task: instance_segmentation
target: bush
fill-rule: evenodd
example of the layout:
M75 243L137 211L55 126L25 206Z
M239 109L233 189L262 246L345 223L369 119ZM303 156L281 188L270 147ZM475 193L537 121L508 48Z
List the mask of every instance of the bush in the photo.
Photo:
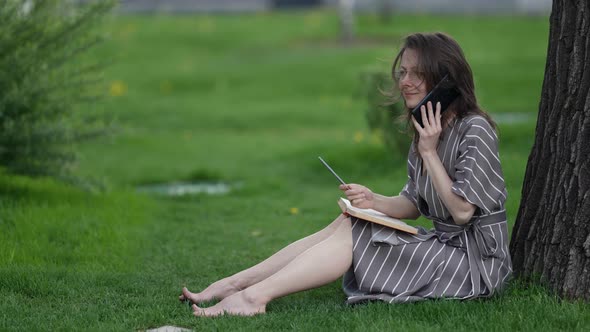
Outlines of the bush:
M100 84L100 71L105 65L85 58L88 50L93 48L102 41L102 36L94 32L95 25L114 7L114 1L104 1L75 6L72 1L44 0L9 0L0 2L0 91L0 165L10 172L28 175L63 175L69 173L76 158L75 143L106 133L107 129L105 118L97 112L82 114L80 107L84 102L96 101L105 89Z
M400 121L400 117L404 114L405 110L401 101L393 104L388 103L389 99L383 93L390 91L392 82L391 78L382 71L378 70L367 70L362 75L363 86L365 90L364 92L367 98L368 106L365 113L369 129L376 135L380 136L386 146L393 156L401 156L401 158L406 158L411 141L410 137L407 133L407 125L404 121Z

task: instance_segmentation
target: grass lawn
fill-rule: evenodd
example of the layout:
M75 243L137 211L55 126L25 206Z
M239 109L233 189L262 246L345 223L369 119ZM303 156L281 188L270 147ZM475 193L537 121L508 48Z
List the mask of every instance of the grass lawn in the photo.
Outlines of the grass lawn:
M92 56L116 58L116 62L105 74L112 95L103 106L118 119L117 134L83 145L76 175L100 184L93 192L47 179L29 179L0 172L0 330L140 330L169 324L199 330L363 330L367 328L387 330L587 330L590 326L590 304L563 302L541 288L513 283L504 294L491 299L464 302L434 301L403 305L371 304L347 307L339 282L271 302L265 316L195 319L189 308L176 300L182 285L198 291L217 279L253 265L289 243L326 226L337 214L337 183L316 158L321 154L347 181L365 184L378 193L397 195L406 179L405 156L391 154L367 132L360 76L364 69L377 67L386 71L402 36L413 31L446 31L461 43L475 73L478 97L483 107L494 115L518 112L532 115L528 123L500 123L501 153L509 194L508 211L511 228L517 213L524 172L533 137L544 69L548 30L548 17L469 17L397 16L386 26L371 16L358 17L359 43L345 48L338 44L337 17L328 11L214 16L117 16L109 23L111 41ZM175 199L136 192L137 185L185 179L231 182L240 185L228 195L194 195Z

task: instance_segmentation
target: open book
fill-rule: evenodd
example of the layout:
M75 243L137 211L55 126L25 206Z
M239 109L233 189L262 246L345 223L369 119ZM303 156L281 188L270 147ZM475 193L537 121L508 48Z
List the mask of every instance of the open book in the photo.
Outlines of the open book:
M399 230L412 234L417 234L418 230L402 221L388 216L382 213L372 209L363 209L355 207L351 205L350 201L344 198L339 198L338 204L343 212L355 217L371 222L376 223L381 225Z

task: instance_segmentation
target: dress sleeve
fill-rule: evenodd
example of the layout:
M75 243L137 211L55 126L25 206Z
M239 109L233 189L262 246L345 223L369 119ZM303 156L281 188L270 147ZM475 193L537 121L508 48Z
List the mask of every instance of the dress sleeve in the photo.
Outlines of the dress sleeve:
M413 143L410 149L408 157L408 166L407 164L408 172L408 179L402 190L399 195L403 196L410 200L417 209L418 207L418 201L417 203L418 192L417 192L414 178L416 170L416 159L414 156L413 147Z
M507 195L498 152L498 139L496 133L487 120L482 117L477 117L470 120L459 144L455 166L454 181L451 188L454 193L464 198L469 202L475 205L481 210L481 214L488 214L503 209Z

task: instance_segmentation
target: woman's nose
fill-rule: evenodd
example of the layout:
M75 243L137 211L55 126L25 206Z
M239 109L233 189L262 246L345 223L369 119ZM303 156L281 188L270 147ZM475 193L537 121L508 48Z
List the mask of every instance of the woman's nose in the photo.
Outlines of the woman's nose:
M408 78L409 74L408 76L407 74L399 78L399 83L401 87L407 87L411 86L411 80Z

